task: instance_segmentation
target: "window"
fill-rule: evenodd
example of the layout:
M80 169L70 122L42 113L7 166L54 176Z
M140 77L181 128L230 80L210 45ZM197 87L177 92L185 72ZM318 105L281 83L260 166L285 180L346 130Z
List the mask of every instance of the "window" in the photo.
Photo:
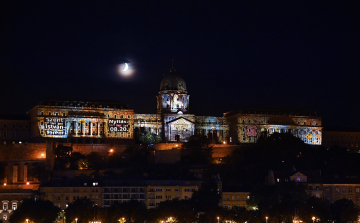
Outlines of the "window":
M3 210L5 210L5 212L8 208L8 203L3 203Z
M352 196L349 196L349 200L352 201Z
M191 189L189 188L185 188L185 190L183 191L187 192L191 192Z
M352 193L352 187L349 187L349 193Z
M189 196L184 196L185 199L189 199Z
M346 187L342 187L342 192L345 193L346 191Z
M166 188L166 192L167 190L168 192L172 190L170 188Z
M356 189L356 193L359 193L360 192L360 188L358 186Z
M175 188L175 191L180 191L180 189L179 188Z
M155 191L157 192L161 192L162 190L162 188L156 188Z
M14 202L12 204L12 210L16 210L17 208L17 204L18 203Z
M155 203L151 202L150 201L149 206L155 206Z
M339 192L340 191L339 187L337 187L335 188L336 192Z
M158 199L162 199L162 195L156 195L155 198Z
M168 199L171 199L171 195L166 195L167 200Z
M5 130L3 133L4 138L8 137L7 136L7 132Z

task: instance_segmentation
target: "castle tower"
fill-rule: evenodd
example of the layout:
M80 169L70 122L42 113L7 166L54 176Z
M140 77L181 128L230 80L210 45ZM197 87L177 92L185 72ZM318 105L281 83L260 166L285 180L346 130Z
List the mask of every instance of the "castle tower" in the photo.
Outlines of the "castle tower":
M185 114L189 113L189 96L187 93L186 83L182 77L176 73L176 71L173 67L170 71L170 74L166 75L161 82L159 95L157 97L157 112L160 114Z

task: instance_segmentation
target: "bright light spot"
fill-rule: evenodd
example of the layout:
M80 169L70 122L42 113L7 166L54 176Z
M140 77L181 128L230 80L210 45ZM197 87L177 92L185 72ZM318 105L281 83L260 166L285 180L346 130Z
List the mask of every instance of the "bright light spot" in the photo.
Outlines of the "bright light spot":
M124 64L119 64L117 69L119 74L125 77L131 76L134 72L134 70L130 63L122 63Z
M178 147L177 143L176 146L177 147Z
M227 144L226 143L224 140L223 144Z
M5 186L8 184L4 183L4 187Z
M28 182L25 184L29 185L29 182Z
M112 154L113 150L114 149L110 149L109 153L110 151Z
M44 155L46 154L41 154L42 157L46 156Z

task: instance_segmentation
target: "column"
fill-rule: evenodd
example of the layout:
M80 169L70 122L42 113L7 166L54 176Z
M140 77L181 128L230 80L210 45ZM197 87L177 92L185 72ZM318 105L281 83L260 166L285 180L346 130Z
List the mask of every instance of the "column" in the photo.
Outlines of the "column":
M82 136L85 136L85 122L86 121L82 122L81 123L82 127L81 125Z
M13 183L17 183L18 179L18 166L17 165L13 165Z
M100 136L100 125L98 121L97 124L97 135Z
M93 136L92 135L92 123L93 122L89 121L89 135Z
M28 168L26 163L25 165L24 163L24 181L26 184L27 180L27 168Z

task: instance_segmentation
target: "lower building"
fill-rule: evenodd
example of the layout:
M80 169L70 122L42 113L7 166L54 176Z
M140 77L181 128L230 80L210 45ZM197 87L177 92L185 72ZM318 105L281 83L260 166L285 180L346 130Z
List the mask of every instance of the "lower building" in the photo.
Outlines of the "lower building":
M247 208L246 200L250 199L250 192L246 191L241 187L225 187L223 188L222 197L222 204L223 208L231 209L235 207L242 208Z

